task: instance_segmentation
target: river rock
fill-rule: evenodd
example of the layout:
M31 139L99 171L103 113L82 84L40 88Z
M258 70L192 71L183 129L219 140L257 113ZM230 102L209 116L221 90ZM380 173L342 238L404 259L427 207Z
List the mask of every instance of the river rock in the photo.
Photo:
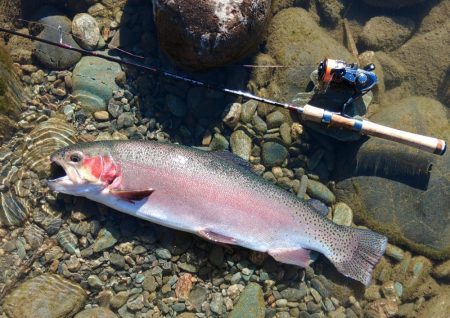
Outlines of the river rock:
M375 7L396 9L414 5L424 2L424 0L398 0L394 1L388 0L362 0L367 4Z
M34 44L34 55L43 65L52 69L63 70L71 67L77 63L82 57L80 53L60 48L36 41ZM62 42L76 48L80 48L71 35L71 21L67 17L60 15L51 15L39 20L39 22L51 26L45 26L42 32L38 35L39 37L50 41L59 43L60 40L57 28L60 26L64 32L62 38Z
M377 60L381 66L383 71L384 82L385 90L389 90L396 87L401 85L405 78L407 78L407 72L404 67L403 64L389 54L378 50L375 54Z
M239 300L227 318L261 318L265 317L265 306L264 302L263 291L260 285L255 283L249 283L240 295Z
M336 167L336 178L341 181L336 184L336 193L338 200L346 203L352 208L355 220L387 235L390 242L405 244L411 249L429 257L450 257L450 223L441 221L450 217L450 198L447 194L450 189L450 157L448 153L443 156L437 156L402 145L377 138L371 138L367 142L343 148L337 156L338 160ZM450 140L450 131L446 109L441 103L429 98L412 96L386 106L382 106L380 111L371 117L372 121L392 127L400 127L404 130ZM429 178L419 171L426 170L429 163L434 163Z
M346 204L342 202L338 202L335 206L334 208L333 215L333 222L340 225L350 226L352 223L353 218L353 214L351 208Z
M3 309L9 318L29 318L36 317L59 318L71 317L83 307L87 297L86 293L79 285L72 282L57 275L51 274L43 274L24 282L5 298Z
M406 79L412 87L413 94L433 97L438 96L438 98L444 100L440 88L448 83L448 70L450 66L450 21L448 21L437 28L429 32L417 34L391 54L398 60L402 62L405 69L408 75Z
M288 152L286 148L282 145L276 142L265 142L262 147L262 160L264 165L268 168L275 166L280 166L288 156Z
M86 309L78 313L74 318L116 318L118 317L115 313L110 310L106 308L100 307L96 308L94 308Z
M353 57L342 44L337 41L321 28L308 12L300 8L288 8L277 13L270 24L268 33L267 44L268 54L276 60L276 65L282 65L287 67L275 69L271 83L276 83L279 88L279 95L288 100L292 99L299 91L303 92L307 89L310 82L310 76L311 72L317 69L319 61L325 57L323 56L338 57L344 60L351 61Z
M432 8L422 20L418 32L421 33L426 33L440 27L447 22L450 15L450 1L439 1L438 3L434 4Z
M308 179L307 188L307 193L313 198L315 198L329 205L333 204L336 200L335 196L331 190L323 184L319 182L314 180Z
M87 56L82 58L73 71L73 94L81 104L84 109L94 112L97 111L106 110L107 103L112 96L112 92L119 90L119 88L115 81L115 76L122 70L119 64L115 62L112 62L96 57Z
M74 36L76 42L83 48L87 50L94 50L97 46L97 44L100 38L100 31L99 26L97 22L93 17L85 13L81 13L74 16L72 23L72 33Z
M232 152L243 159L248 161L251 153L252 147L252 139L242 130L236 130L231 134L230 141Z
M195 69L202 69L214 67L239 60L254 50L261 40L270 15L270 0L262 0L245 1L241 0L224 1L218 0L203 0L199 1L193 0L180 1L162 0L153 0L154 18L161 49L176 63L184 68Z
M360 39L367 48L371 50L378 50L387 51L393 50L399 47L408 40L414 30L415 26L414 21L406 17L397 16L393 17L383 16L377 16L372 18L365 24L362 35Z

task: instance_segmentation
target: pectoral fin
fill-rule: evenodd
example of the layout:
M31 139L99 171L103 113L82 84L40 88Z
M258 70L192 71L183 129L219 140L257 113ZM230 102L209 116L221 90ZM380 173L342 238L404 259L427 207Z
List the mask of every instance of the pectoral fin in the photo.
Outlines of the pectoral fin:
M270 255L276 260L280 262L288 264L297 265L304 268L310 265L314 261L311 257L311 251L307 249L299 248L294 249L279 249L269 250L268 253Z
M154 191L154 189L133 190L124 190L112 189L111 188L110 193L122 199L130 202L139 201L150 196Z
M201 230L197 232L198 235L203 238L217 243L236 245L236 240L233 238L226 236L207 230Z

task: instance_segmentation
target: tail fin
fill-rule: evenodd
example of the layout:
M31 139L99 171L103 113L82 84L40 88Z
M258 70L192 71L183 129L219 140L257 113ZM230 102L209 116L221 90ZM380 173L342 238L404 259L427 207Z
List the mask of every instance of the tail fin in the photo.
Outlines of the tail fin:
M351 232L347 233L351 236L351 241L352 243L349 249L345 251L346 255L341 255L334 260L330 257L331 261L339 271L344 275L361 282L366 286L370 284L371 278L371 274L375 266L383 255L387 244L387 238L384 236L369 230L361 229L351 229Z

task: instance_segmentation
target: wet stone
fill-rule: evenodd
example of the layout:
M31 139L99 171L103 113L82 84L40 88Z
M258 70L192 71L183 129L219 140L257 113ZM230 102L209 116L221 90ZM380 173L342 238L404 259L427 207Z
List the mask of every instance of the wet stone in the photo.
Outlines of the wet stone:
M233 103L225 112L224 116L223 117L223 122L228 126L231 128L235 128L238 123L241 115L242 109L242 104L238 103Z
M320 295L325 298L328 297L329 297L329 292L324 286L321 281L316 278L314 278L311 280L311 284L314 289L317 290Z
M400 248L391 244L388 244L386 248L385 254L394 259L398 261L399 261L403 260L404 256L404 251Z
M127 291L120 291L111 299L111 303L112 308L117 308L115 309L122 307L127 301L129 296L129 292Z
M128 300L127 304L127 308L132 311L134 312L140 310L144 307L144 298L142 294L140 294Z
M117 241L116 236L119 234L114 231L111 231L105 228L102 228L98 234L97 238L94 242L93 247L93 251L96 253L107 249L111 247L117 243Z
M291 132L291 128L289 124L287 123L283 123L280 127L280 134L283 141L286 145L290 145L292 142Z
M108 105L108 109L109 115L110 113L113 118L117 118L121 113L122 115L123 110L121 104L117 103L118 102L114 100L110 100L109 104Z
M285 116L280 111L276 111L271 113L266 116L266 120L268 129L277 128L281 126L281 125L285 120Z
M100 307L96 308L92 308L86 309L78 313L74 318L116 318L118 317L115 313L110 310L106 308Z
M164 248L159 248L155 250L156 255L160 258L163 259L168 260L172 258L171 254L169 250Z
M125 112L121 114L120 114L117 120L117 128L119 129L126 128L130 127L134 125L134 119L135 121L134 115L130 112Z
M97 21L91 16L85 13L81 13L74 16L72 23L72 33L76 42L83 48L89 50L93 50L96 48L100 38L100 30Z
M342 202L338 202L335 206L334 208L333 217L333 222L340 225L350 226L352 223L353 218L353 214L351 208L346 204Z
M212 301L211 299L210 307L211 311L217 314L222 315L223 307L223 299L222 294L218 293L214 293L212 296Z
M190 294L188 299L189 301L194 307L197 311L201 310L201 306L205 299L206 299L207 293L208 292L206 288L201 286L197 286L195 287L194 287Z
M109 257L110 259L111 264L119 268L125 268L126 266L126 264L124 256L121 255L116 253L111 253Z
M5 298L3 305L3 309L7 316L11 318L43 317L54 318L60 318L69 317L80 311L83 307L87 297L85 291L78 285L57 275L49 274L44 274L28 280L19 285L16 289Z
M262 135L266 133L267 131L267 125L265 121L260 117L256 114L255 113L252 119L252 123L254 128L258 133Z
M302 286L305 288L295 289L297 288L287 288L281 291L281 296L289 301L296 302L300 301L302 300L305 295L306 297L307 291L306 286Z
M230 141L232 152L243 159L248 161L251 153L252 147L252 139L242 130L236 130L231 134Z
M308 179L307 189L307 193L313 198L319 199L328 205L330 205L334 203L336 199L335 196L328 187L317 181Z
M179 268L184 271L191 273L196 273L197 271L197 269L195 265L183 262L179 262L178 265Z
M95 288L102 288L103 284L103 283L97 275L90 275L87 280L88 283L90 287Z
M216 133L213 137L211 142L209 146L211 150L228 150L229 146L229 142L228 141L223 135Z
M258 106L258 102L251 100L250 100L242 104L242 108L241 112L240 119L242 122L247 123L251 122L254 114L255 114L257 106Z
M274 142L265 142L262 147L262 156L263 164L267 167L280 166L288 156L288 152L286 148L282 145L278 143Z
M94 113L94 118L98 121L107 121L109 118L109 113L106 111L98 111Z

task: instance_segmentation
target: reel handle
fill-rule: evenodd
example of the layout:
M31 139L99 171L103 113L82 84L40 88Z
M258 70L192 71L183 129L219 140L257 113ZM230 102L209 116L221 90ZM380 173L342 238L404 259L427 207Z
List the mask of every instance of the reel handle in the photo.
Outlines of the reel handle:
M345 117L339 114L330 112L321 108L309 105L305 105L303 109L302 118L308 120L319 123L325 123L333 127L343 128L348 130L352 130L361 134L378 137L414 147L415 148L439 155L443 155L446 150L446 143L444 140L404 131L385 126L371 122L371 121Z

